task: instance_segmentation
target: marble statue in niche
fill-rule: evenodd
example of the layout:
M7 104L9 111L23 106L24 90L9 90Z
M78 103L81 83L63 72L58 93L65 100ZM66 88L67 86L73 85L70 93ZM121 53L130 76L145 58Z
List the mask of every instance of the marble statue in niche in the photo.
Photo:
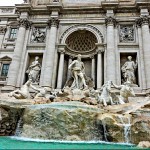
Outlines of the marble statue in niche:
M133 42L134 40L134 30L133 26L121 26L120 29L120 42Z
M33 81L31 82L34 83L39 83L40 75L41 68L41 64L39 62L39 57L37 56L36 55L35 59L29 67L27 71L26 72L28 75L29 80Z
M69 66L69 70L71 70L72 74L72 78L73 76L74 80L71 86L72 89L82 89L87 88L87 85L85 79L85 69L84 64L81 60L81 56L82 55L78 54L77 59L72 62Z
M45 42L46 34L46 32L44 28L33 28L33 34L32 32L31 42L36 43L41 43Z
M126 82L130 82L132 86L133 85L136 85L136 79L135 72L137 68L138 62L137 64L137 59L136 62L132 61L132 56L128 56L127 59L128 59L123 65L121 68L121 69L123 76L123 81L122 79L124 85Z

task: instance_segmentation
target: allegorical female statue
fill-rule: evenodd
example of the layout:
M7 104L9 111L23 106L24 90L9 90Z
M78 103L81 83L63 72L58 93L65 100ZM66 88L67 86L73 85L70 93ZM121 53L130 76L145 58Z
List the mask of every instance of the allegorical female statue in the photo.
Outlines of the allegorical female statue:
M28 77L32 82L33 83L38 83L40 78L41 64L39 62L39 57L37 56L36 55L35 59L29 67L27 71L25 72L28 73Z
M132 61L132 57L130 56L128 56L128 61L124 62L126 63L121 67L122 74L123 72L123 76L124 80L123 78L124 82L123 80L124 83L129 82L132 84L136 84L135 70L137 69L137 60L136 62Z

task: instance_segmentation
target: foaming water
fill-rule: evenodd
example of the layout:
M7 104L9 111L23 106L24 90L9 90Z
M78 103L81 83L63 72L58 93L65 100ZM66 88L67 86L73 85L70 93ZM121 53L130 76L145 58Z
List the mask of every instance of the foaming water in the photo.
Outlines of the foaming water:
M124 133L125 143L129 143L130 141L131 136L130 138L131 133L131 128L130 117L128 117L130 116L126 117L128 121L127 122L126 124L124 120L125 119L124 116L120 116L122 115L118 116L120 118L122 125L124 128Z
M55 140L47 140L37 139L22 137L12 136L7 138L14 139L20 141L24 141L31 142L29 141L34 142L49 143L49 142L54 143L77 143L82 144L80 143L87 144L85 143L90 144L98 143L103 144L108 144L119 145L123 145L134 146L134 144L130 143L116 143L112 142L100 141L69 141Z

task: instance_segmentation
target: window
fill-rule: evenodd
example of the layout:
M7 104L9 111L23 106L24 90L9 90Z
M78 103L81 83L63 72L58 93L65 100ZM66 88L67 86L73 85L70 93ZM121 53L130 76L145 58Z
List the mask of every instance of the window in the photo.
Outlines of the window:
M15 39L17 34L17 28L12 28L10 32L10 37L8 38L12 39Z
M5 76L6 77L8 73L9 68L9 64L3 64L1 74L1 76Z

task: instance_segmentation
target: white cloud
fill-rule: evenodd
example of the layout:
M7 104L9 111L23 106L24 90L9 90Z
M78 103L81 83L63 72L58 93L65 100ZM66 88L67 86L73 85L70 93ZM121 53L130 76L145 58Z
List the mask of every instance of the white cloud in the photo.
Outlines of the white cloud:
M0 6L14 6L15 4L19 4L23 3L23 0L0 0Z

